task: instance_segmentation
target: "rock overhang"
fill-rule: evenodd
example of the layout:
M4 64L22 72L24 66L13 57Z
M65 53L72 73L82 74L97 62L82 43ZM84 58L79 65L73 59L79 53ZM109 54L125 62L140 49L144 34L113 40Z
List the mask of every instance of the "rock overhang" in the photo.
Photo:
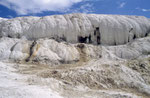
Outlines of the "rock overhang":
M137 16L117 15L111 15L81 14L69 14L65 15L57 15L41 17L20 17L12 19L5 20L0 22L0 36L15 37L19 38L24 37L33 40L41 38L52 38L61 41L63 40L72 43L77 43L79 42L84 43L99 44L112 45L116 45L125 44L132 41L136 38L144 37L148 35L150 32L150 24L149 19L143 16Z

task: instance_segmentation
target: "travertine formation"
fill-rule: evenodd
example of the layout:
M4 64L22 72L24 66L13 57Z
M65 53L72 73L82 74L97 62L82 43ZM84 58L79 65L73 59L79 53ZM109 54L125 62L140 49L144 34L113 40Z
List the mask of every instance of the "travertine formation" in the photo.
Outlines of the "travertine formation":
M6 19L0 18L0 91L0 97L5 98L40 98L77 98L149 98L150 94L150 20L142 16L132 16L110 15L98 15L92 14L88 15L84 14L70 14L68 15L61 15L41 17L20 17L12 19Z
M124 44L130 42L136 38L144 37L148 35L148 33L150 33L150 20L142 16L131 16L111 15L104 15L88 14L90 15L82 14L70 14L68 15L60 15L41 17L20 17L12 19L6 20L8 19L1 19L0 26L0 35L3 36L13 37L20 38L24 36L28 39L50 38L53 38L59 40L66 40L64 41L75 43L80 42L89 43L100 44L113 45Z

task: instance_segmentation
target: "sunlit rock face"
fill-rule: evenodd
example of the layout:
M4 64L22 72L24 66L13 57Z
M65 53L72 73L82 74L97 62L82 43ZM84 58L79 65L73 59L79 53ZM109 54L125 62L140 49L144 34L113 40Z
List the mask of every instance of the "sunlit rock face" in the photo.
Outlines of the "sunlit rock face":
M138 98L149 98L150 94L150 20L141 16L131 16L109 15L96 15L92 14L88 15L84 14L70 14L68 15L61 15L41 17L20 17L12 19L8 19L0 18L0 98L70 98Z
M150 31L150 21L146 17L140 16L132 16L112 15L106 15L86 14L70 14L66 15L58 15L42 17L20 17L12 19L7 20L5 19L0 19L0 35L2 36L15 37L20 38L24 36L25 38L33 40L33 39L44 38L53 38L60 41L62 40L73 43L81 42L82 43L102 44L109 45L115 45L124 44L133 41L134 39L147 36Z

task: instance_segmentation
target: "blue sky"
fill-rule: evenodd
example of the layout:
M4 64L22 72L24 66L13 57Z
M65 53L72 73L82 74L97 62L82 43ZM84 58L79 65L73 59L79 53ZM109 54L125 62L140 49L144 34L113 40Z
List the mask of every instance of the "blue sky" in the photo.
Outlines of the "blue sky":
M0 17L9 18L24 16L43 16L60 14L77 13L87 13L104 14L110 14L129 15L134 15L145 16L149 18L150 18L150 0L0 0Z

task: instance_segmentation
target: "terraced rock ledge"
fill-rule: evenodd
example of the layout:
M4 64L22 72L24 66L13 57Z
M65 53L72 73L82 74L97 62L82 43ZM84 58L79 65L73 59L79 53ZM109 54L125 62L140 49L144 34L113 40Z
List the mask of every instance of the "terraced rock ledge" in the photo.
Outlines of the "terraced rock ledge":
M12 19L0 19L0 92L0 97L5 98L75 98L149 98L150 94L150 22L148 18L141 16L133 16L111 15L82 14L81 14L71 14L67 15L58 15L42 17L20 17Z

